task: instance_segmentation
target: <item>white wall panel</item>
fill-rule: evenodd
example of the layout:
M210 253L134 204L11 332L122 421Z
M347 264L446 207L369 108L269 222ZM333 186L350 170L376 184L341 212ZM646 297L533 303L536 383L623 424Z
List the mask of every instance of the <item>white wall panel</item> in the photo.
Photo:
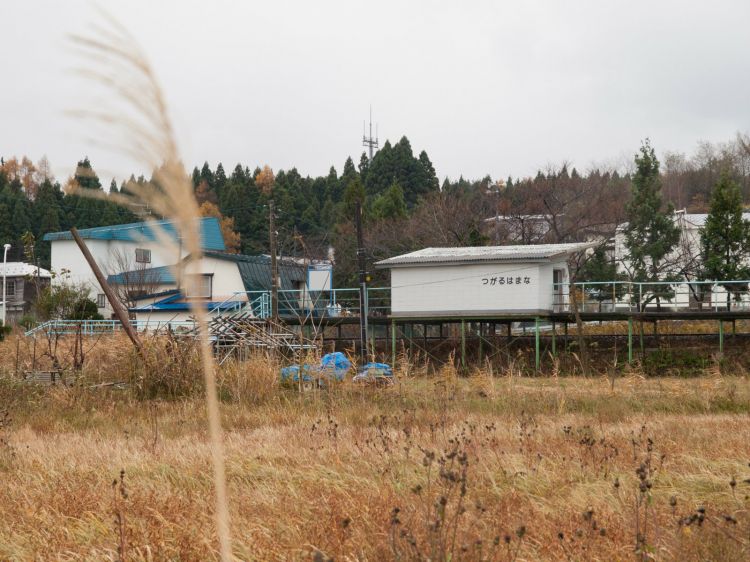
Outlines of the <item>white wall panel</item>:
M559 264L539 263L444 265L392 268L391 273L392 301L392 314L397 315L444 315L468 313L517 312L544 310L550 310L552 303L552 267L564 267L564 261Z

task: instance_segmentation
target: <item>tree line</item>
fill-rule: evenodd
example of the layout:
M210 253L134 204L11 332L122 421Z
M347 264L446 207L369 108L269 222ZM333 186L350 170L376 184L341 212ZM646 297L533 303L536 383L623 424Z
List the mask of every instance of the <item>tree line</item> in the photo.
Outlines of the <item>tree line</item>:
M268 202L274 199L281 254L321 258L334 254L336 287L353 286L356 276L354 209L358 201L363 205L367 248L372 261L428 246L457 246L516 243L563 242L612 238L618 225L626 222L636 226L635 207L662 215L675 207L696 211L707 211L716 185L722 180L738 187L740 206L750 201L750 144L748 137L740 136L724 144L701 143L693 156L666 152L662 163L649 171L658 181L658 197L638 203L645 171L641 169L643 153L623 168L594 167L582 173L568 162L539 171L534 177L468 180L461 177L440 182L425 150L415 154L406 136L393 144L386 142L370 161L363 152L356 166L352 158L346 158L340 173L332 165L327 175L315 177L303 175L295 168L273 172L269 167L238 164L228 173L221 162L214 169L207 163L192 170L192 180L202 214L219 217L229 251L253 254L268 252ZM0 160L0 239L14 245L9 259L32 259L44 267L49 267L49 245L40 241L46 232L138 221L150 210L142 208L124 208L116 204L112 195L128 191L128 185L148 186L152 180L132 176L105 189L87 157L77 163L75 173L62 184L53 178L46 158L35 164L25 157ZM633 278L653 279L660 250L648 250ZM594 263L586 269L581 267L580 276L598 274L593 266L610 267L609 262ZM82 196L80 190L95 190L97 197ZM641 243L632 232L633 247ZM668 236L659 237L663 245L670 241ZM659 228L655 222L646 228ZM376 277L376 284L387 280Z

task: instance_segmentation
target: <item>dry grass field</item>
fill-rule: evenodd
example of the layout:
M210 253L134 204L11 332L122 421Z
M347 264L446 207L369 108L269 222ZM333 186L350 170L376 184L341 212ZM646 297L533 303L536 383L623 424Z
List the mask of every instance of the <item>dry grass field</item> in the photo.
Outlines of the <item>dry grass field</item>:
M520 377L482 371L462 378L450 367L430 376L403 373L397 386L380 389L343 385L308 394L277 387L276 366L259 359L223 367L219 373L234 555L241 560L747 560L750 556L750 379L715 372L701 378L646 378L633 371L613 381L605 377ZM202 381L187 352L172 356L151 341L155 361L146 369L138 367L130 350L120 341L102 340L86 352L82 378L75 387L37 388L14 380L18 348L22 371L29 366L28 340L0 342L0 560L211 560L219 557L213 517L214 497L204 400L188 384L179 394L149 389L142 381L165 374ZM130 389L89 388L93 383L126 377L132 383Z

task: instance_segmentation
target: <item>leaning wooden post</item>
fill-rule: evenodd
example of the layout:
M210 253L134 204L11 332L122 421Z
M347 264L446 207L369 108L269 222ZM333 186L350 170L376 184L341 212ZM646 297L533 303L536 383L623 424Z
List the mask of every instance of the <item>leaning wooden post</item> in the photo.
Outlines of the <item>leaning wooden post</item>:
M141 356L145 357L142 343L137 334L131 325L126 311L108 284L98 265L75 227L72 227L70 231L74 239L92 270L113 309L115 314L122 325L126 333Z

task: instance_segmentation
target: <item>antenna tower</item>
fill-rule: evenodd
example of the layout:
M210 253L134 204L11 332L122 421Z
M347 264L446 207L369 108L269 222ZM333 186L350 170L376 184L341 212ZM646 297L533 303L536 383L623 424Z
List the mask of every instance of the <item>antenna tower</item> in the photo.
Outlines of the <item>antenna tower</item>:
M369 160L372 161L374 152L374 148L376 151L379 147L377 132L377 125L376 128L376 135L373 139L372 132L372 109L370 105L369 135L368 137L365 133L365 125L363 121L363 146L369 148Z

